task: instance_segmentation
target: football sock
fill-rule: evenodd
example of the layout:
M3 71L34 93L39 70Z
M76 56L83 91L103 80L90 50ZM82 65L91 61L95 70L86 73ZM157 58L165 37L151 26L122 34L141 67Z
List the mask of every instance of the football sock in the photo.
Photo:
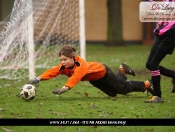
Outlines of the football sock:
M126 74L125 69L123 67L119 67L119 70L123 72L122 73Z
M150 83L147 81L144 82L145 86L146 89L150 87Z
M160 75L160 71L158 70L153 70L155 71L151 71L152 77L152 81L154 89L154 93L156 97L157 96L161 98L161 94L160 83L160 79L161 79Z

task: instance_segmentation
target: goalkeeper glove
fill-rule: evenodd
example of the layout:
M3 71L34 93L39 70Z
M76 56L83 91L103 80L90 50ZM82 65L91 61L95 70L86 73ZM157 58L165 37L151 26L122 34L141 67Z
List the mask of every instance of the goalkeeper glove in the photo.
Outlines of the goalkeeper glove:
M52 93L55 94L61 94L69 90L70 90L70 88L66 86L61 87L63 88L53 90Z
M36 84L34 85L39 86L39 82L41 79L41 77L36 77L36 78L29 81L28 84Z

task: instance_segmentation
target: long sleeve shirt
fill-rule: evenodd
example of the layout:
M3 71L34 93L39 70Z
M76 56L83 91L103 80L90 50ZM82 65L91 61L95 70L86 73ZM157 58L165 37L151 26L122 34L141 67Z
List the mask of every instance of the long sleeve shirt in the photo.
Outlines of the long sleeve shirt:
M38 77L41 77L41 80L47 80L55 77L59 75L67 75L69 78L65 85L66 86L70 87L68 88L72 88L80 81L94 81L99 79L103 77L106 73L106 69L104 65L98 62L86 62L85 60L78 56L76 56L74 62L75 63L73 67L71 68L65 68L61 63L57 66L53 68L47 70L42 74Z

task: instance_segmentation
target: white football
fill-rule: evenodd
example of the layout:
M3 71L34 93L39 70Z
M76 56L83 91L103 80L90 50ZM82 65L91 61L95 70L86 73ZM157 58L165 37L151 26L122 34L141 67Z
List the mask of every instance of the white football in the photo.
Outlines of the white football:
M31 100L35 98L36 94L36 88L31 84L26 84L22 86L20 90L20 94L21 98L27 100Z

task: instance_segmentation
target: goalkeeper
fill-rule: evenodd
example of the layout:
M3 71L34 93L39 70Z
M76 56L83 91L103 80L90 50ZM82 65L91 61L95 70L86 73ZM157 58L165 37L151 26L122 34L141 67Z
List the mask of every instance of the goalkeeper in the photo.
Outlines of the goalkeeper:
M88 81L95 87L99 89L108 95L112 97L116 96L117 94L121 94L126 95L127 93L135 91L140 92L145 92L146 90L153 94L153 92L152 83L148 80L144 82L142 81L127 81L126 82L127 78L124 74L130 74L134 76L136 75L135 73L130 67L123 63L121 64L117 73L116 74L111 71L107 66L101 63L97 62L87 62L79 56L76 55L76 49L70 45L65 45L59 52L60 64L57 66L53 68L46 70L45 72L34 79L29 81L28 83L38 85L40 81L43 81L48 80L57 76L58 75L66 75L70 78L68 80L62 88L57 89L53 90L53 94L61 94L73 88L80 81Z

